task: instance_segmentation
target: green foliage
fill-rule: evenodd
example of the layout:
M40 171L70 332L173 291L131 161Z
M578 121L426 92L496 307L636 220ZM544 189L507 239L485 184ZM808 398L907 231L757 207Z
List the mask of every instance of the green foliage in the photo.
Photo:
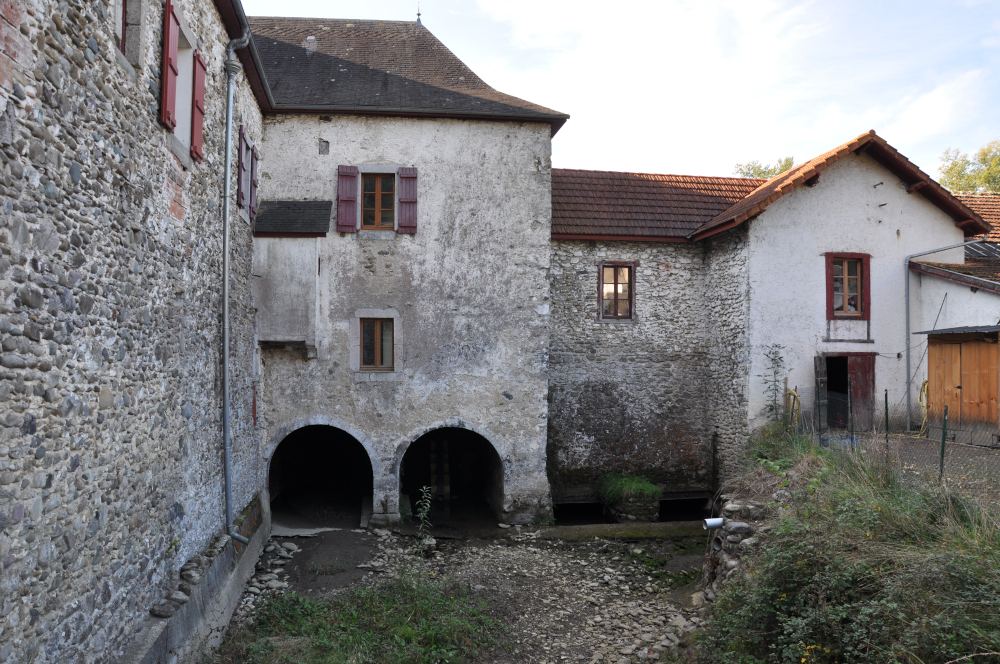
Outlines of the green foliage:
M969 655L1000 650L1000 527L995 516L980 503L960 499L933 486L904 484L889 457L881 458L876 450L860 454L828 454L793 436L759 432L750 440L756 461L815 470L807 477L797 477L789 507L792 512L765 535L763 545L742 559L746 574L731 575L715 603L715 620L701 645L701 661L728 664L897 662L901 664L939 664ZM813 465L798 463L809 456Z
M777 474L782 474L805 456L826 454L816 446L809 437L794 434L777 422L771 422L753 432L748 441L748 447L750 455L752 461Z
M337 662L368 664L395 662L410 664L446 664L464 662L479 655L482 649L499 643L505 628L488 614L486 605L460 586L422 580L411 575L392 580L380 586L358 589L339 599L325 600L290 594L269 599L259 610L253 625L227 636L216 661L228 664L323 664Z
M599 478L597 485L597 492L602 502L606 505L615 505L620 503L624 500L635 500L652 501L659 500L663 491L644 477L623 473L608 473Z
M957 149L948 149L943 153L939 169L941 185L954 192L1000 192L1000 138L989 142L972 156L962 153Z
M776 422L784 416L783 402L784 398L784 388L783 384L785 365L782 353L784 347L779 344L773 344L765 347L764 356L767 362L766 372L758 376L762 379L765 385L765 391L768 401L766 408L769 419Z
M429 515L432 504L432 499L430 487L424 486L421 490L421 497L417 502L417 508L416 515L419 521L418 534L421 539L428 535L432 525L429 519Z
M782 173L791 169L794 165L794 161L793 157L789 156L780 159L772 165L762 164L757 160L753 160L746 163L736 163L734 170L734 174L738 177L751 178L770 179Z

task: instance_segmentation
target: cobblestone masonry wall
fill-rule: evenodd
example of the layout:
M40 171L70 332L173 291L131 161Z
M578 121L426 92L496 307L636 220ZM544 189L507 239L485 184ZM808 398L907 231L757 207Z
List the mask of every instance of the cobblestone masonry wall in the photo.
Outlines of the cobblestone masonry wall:
M185 171L166 146L167 132L157 123L162 9L160 1L141 2L144 31L133 52L134 71L116 58L110 5L101 2L0 0L0 162L0 345L0 567L0 662L109 662L117 657L185 562L202 550L223 527L220 420L221 169L225 105L224 48L228 38L211 2L178 1L207 62L205 161ZM260 484L259 454L250 419L253 345L248 286L250 229L239 220L233 224L233 371L236 509L248 503ZM259 137L261 118L241 76L235 119Z
M735 468L738 455L743 448L748 430L748 394L750 375L750 359L748 335L749 313L749 292L747 226L745 225L701 241L705 258L705 310L708 317L707 325L712 383L710 397L716 454L716 480L724 475L727 468Z
M669 493L711 491L713 466L713 362L706 310L706 247L701 244L567 241L553 241L551 274L552 312L549 395L548 474L555 502L596 500L595 485L598 476L610 470L625 470L645 475ZM599 321L598 316L598 267L604 261L637 261L634 321Z

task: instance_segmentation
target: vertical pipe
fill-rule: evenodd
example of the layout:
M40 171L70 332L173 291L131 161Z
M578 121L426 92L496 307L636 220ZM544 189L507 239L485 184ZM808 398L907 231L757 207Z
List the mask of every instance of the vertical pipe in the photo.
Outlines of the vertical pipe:
M816 427L818 436L821 438L822 434L822 425L823 421L821 396L820 389L820 379L816 378L816 395L817 417Z
M948 414L948 406L945 404L944 409L942 427L942 435L940 451L939 479L939 483L943 483L943 477L945 457Z
M851 448L853 449L854 443L854 428L853 405L852 382L849 374L848 379L848 395L849 421L849 433L850 437L849 442Z
M232 133L235 78L242 67L235 58L235 49L245 47L249 41L249 28L244 28L242 36L238 39L231 41L228 46L225 67L227 75L227 100L226 113L223 212L223 286L222 290L223 308L223 332L222 365L224 470L226 525L226 532L237 541L248 544L249 540L236 532L233 523L231 473L230 384L230 327L229 304L230 276L230 257L229 244L232 155Z

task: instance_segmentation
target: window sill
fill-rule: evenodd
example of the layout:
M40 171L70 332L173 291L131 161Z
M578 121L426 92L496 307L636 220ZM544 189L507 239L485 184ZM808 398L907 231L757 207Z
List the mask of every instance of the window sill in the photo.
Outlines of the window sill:
M118 48L113 46L112 49L114 53L117 64L122 68L132 81L134 83L137 81L137 75L135 69L122 52Z
M382 230L362 229L357 232L358 240L394 240L397 234L395 230Z
M630 318L609 318L599 317L597 322L604 324L623 324L625 325L638 323L638 319L636 317Z
M168 134L167 143L170 150L179 161L185 170L190 170L191 166L190 148L183 145L173 132Z
M374 370L366 371L363 370L354 372L354 383L367 382L397 382L403 380L403 373L395 371L384 371Z

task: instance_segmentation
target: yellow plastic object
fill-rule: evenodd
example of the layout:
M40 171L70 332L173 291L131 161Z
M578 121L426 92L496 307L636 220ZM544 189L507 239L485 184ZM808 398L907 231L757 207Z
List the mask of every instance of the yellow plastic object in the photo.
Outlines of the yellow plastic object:
M918 394L918 399L921 415L921 425L919 433L921 436L926 435L927 431L928 409L928 381L924 379Z
M786 402L788 405L788 411L790 416L788 422L790 426L793 422L797 425L801 425L802 416L801 399L795 390L788 390L786 393Z

